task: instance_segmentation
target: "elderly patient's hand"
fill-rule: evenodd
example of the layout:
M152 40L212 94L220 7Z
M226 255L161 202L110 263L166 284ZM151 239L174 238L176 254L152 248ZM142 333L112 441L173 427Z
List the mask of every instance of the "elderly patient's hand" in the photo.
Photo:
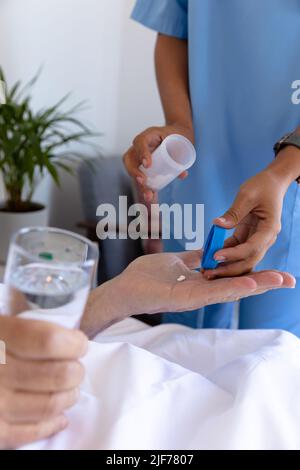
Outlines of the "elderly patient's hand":
M259 294L271 289L282 288L291 288L295 286L295 279L289 274L270 271L250 274L242 277L208 280L199 272L194 270L200 266L201 252L186 252L179 254L160 254L141 257L133 262L116 280L116 293L120 301L119 309L124 312L127 308L127 314L153 313L160 312L177 312L197 309L205 305L233 301L243 297ZM185 276L186 280L178 283L179 276Z
M131 315L146 313L175 312L196 310L206 305L236 300L240 298L263 293L271 289L284 288L294 288L295 280L290 274L271 271L255 273L240 277L208 280L199 272L194 270L200 266L201 252L186 252L178 254L159 254L140 257L136 260L120 275L96 289L91 293L82 322L81 327L86 333L91 338L114 322L119 321ZM181 282L177 281L182 275L186 279Z
M6 365L0 365L0 449L15 448L30 442L51 436L66 427L67 421L63 413L75 404L78 398L78 388L83 379L84 373L83 366L77 361L87 350L87 339L81 332L67 330L52 324L10 317L0 316L0 340L5 341L7 352Z

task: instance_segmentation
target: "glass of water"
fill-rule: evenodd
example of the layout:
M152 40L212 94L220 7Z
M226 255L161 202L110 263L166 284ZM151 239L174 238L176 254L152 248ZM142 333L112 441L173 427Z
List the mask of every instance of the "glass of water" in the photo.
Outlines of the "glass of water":
M71 232L53 228L25 228L16 233L11 242L4 281L6 286L5 292L5 313L9 315L19 315L24 318L28 318L53 322L69 328L75 328L79 327L91 286L96 273L98 258L98 247L87 239Z

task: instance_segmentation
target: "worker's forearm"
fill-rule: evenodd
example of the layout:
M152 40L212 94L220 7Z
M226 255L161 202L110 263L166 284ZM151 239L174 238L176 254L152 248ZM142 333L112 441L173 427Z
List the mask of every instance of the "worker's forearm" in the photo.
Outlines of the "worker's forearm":
M155 57L156 71L159 90L167 124L178 124L193 129L191 103L190 104L188 69L188 52L187 41L159 34L157 40L155 52Z
M277 156L267 169L269 171L274 175L284 184L287 189L291 183L295 181L300 175L300 149L297 148L291 145L289 145L279 152ZM296 131L300 136L300 127Z
M97 334L115 323L125 319L127 315L124 312L124 305L126 299L122 298L122 293L118 291L117 281L119 277L107 282L95 289L91 292L86 306L84 315L81 324L81 329L89 338L93 338Z

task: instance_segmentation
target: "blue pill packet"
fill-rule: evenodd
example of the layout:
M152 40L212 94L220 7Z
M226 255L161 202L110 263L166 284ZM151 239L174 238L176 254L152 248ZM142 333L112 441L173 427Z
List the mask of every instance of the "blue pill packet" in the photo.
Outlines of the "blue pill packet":
M226 229L215 225L213 225L211 229L205 244L202 261L202 268L206 270L207 269L214 269L218 266L219 262L214 259L215 253L224 247L224 245L226 234Z

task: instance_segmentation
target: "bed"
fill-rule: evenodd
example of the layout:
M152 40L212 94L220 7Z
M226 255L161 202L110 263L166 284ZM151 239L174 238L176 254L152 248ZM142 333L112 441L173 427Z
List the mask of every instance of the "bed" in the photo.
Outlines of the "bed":
M90 342L89 352L83 361L87 372L79 403L68 414L71 423L68 428L53 438L24 447L24 449L101 449L112 450L153 449L300 449L300 340L294 336L284 331L252 331L194 330L178 325L163 325L151 327L135 319L128 319L108 329Z

